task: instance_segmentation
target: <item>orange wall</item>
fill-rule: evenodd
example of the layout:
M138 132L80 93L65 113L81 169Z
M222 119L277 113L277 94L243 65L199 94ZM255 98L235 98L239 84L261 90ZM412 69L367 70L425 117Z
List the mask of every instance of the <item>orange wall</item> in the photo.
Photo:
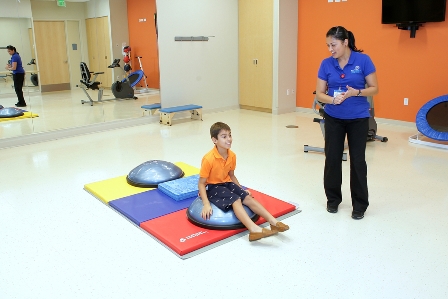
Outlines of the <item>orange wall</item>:
M364 50L372 59L376 67L379 86L379 94L374 97L375 117L415 122L415 117L421 106L435 97L448 94L448 21L437 23L427 23L416 32L416 38L410 38L410 31L400 30L392 25L381 25L381 0L350 0L346 2L330 3L326 0L299 0L298 13L298 62L296 106L310 108L313 98L312 93L315 89L318 69L322 60L330 55L326 47L325 34L332 26L343 26L354 33L357 47ZM409 105L404 107L403 102L405 97L409 98Z
M156 11L156 7L155 0L127 0L129 34L129 38L131 49L131 54L132 58L131 63L133 70L141 69L138 60L135 56L141 56L142 63L144 71L147 77L147 83L150 88L155 88L159 89L160 83L159 77L158 56L157 40L154 19L154 14ZM139 22L139 19L146 19L146 22ZM145 83L142 79L141 84Z

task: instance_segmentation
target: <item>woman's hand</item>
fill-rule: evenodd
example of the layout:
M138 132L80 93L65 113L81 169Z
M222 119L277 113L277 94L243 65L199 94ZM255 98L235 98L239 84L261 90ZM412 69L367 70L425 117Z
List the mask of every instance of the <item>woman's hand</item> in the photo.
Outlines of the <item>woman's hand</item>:
M210 219L210 217L213 213L213 211L211 206L208 202L208 204L205 204L202 209L201 216L202 218L206 220Z
M249 189L246 189L245 191L249 196L253 196L252 195Z
M11 65L7 64L5 67L6 70L9 70L11 67Z
M347 85L347 87L346 85L347 90L344 95L344 99L348 98L349 97L357 96L359 92L359 90L353 88Z
M333 99L333 100L332 104L334 105L338 105L342 103L347 97L345 96L347 92L344 92L340 93L336 96Z

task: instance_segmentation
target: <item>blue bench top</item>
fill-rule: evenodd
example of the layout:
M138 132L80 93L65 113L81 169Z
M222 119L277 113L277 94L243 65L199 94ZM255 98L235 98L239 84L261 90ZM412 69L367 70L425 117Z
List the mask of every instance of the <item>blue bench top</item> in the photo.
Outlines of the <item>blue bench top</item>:
M177 106L173 107L164 108L160 109L160 112L170 113L175 112L190 110L201 109L202 107L202 106L190 104L190 105Z
M159 103L153 103L155 104L143 105L142 104L141 108L146 109L156 109L161 108L161 104Z

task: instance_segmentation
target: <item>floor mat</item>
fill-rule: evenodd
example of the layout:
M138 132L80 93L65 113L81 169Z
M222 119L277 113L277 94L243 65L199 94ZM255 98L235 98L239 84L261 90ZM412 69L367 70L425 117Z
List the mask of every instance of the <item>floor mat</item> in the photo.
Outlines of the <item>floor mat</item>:
M199 227L188 221L185 209L179 211L141 223L140 227L156 238L156 239L180 258L185 259L206 251L233 240L249 233L246 229L228 230L212 230ZM278 199L249 188L255 198L275 217L280 220L296 214L300 212L296 205ZM260 225L266 222L262 217L256 223Z
M128 196L135 194L141 193L155 188L146 188L136 187L128 184L126 180L126 175L122 176L97 182L93 183L85 184L84 189L103 202L107 204L111 201ZM199 169L197 168L182 162L173 163L181 168L185 172L184 177L194 175L199 173Z
M10 121L15 120L29 118L34 118L39 117L39 115L35 113L31 112L23 112L25 113L21 116L9 118L0 118L0 122Z
M144 192L115 200L109 202L109 205L122 214L137 225L139 225L143 222L162 216L184 209L189 207L195 198L196 200L197 194L193 197L179 201L174 200L164 193L157 189Z
M186 210L197 196L180 201L176 201L157 189L147 188L140 188L129 185L126 180L126 176L119 177L85 185L84 189L97 198L114 209L120 214L138 226L181 259L185 259L211 249L240 237L249 233L246 229L228 230L212 230L199 227L193 224L187 219ZM275 217L280 220L301 212L296 204L289 203L260 192L249 188L256 199ZM185 172L185 176L191 176L199 173L199 169L181 162L175 163ZM262 226L267 224L261 216L257 223Z

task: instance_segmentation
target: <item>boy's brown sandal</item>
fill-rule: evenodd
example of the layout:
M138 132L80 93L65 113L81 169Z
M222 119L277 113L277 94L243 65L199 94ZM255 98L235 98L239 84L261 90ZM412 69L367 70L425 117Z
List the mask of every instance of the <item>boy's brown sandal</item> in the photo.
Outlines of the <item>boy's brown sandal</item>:
M267 230L269 229L264 228L263 227L262 232L251 232L249 235L249 241L254 241L267 237L277 234L277 231Z
M289 229L289 226L281 222L277 222L276 225L270 225L271 231L282 232L283 232Z

